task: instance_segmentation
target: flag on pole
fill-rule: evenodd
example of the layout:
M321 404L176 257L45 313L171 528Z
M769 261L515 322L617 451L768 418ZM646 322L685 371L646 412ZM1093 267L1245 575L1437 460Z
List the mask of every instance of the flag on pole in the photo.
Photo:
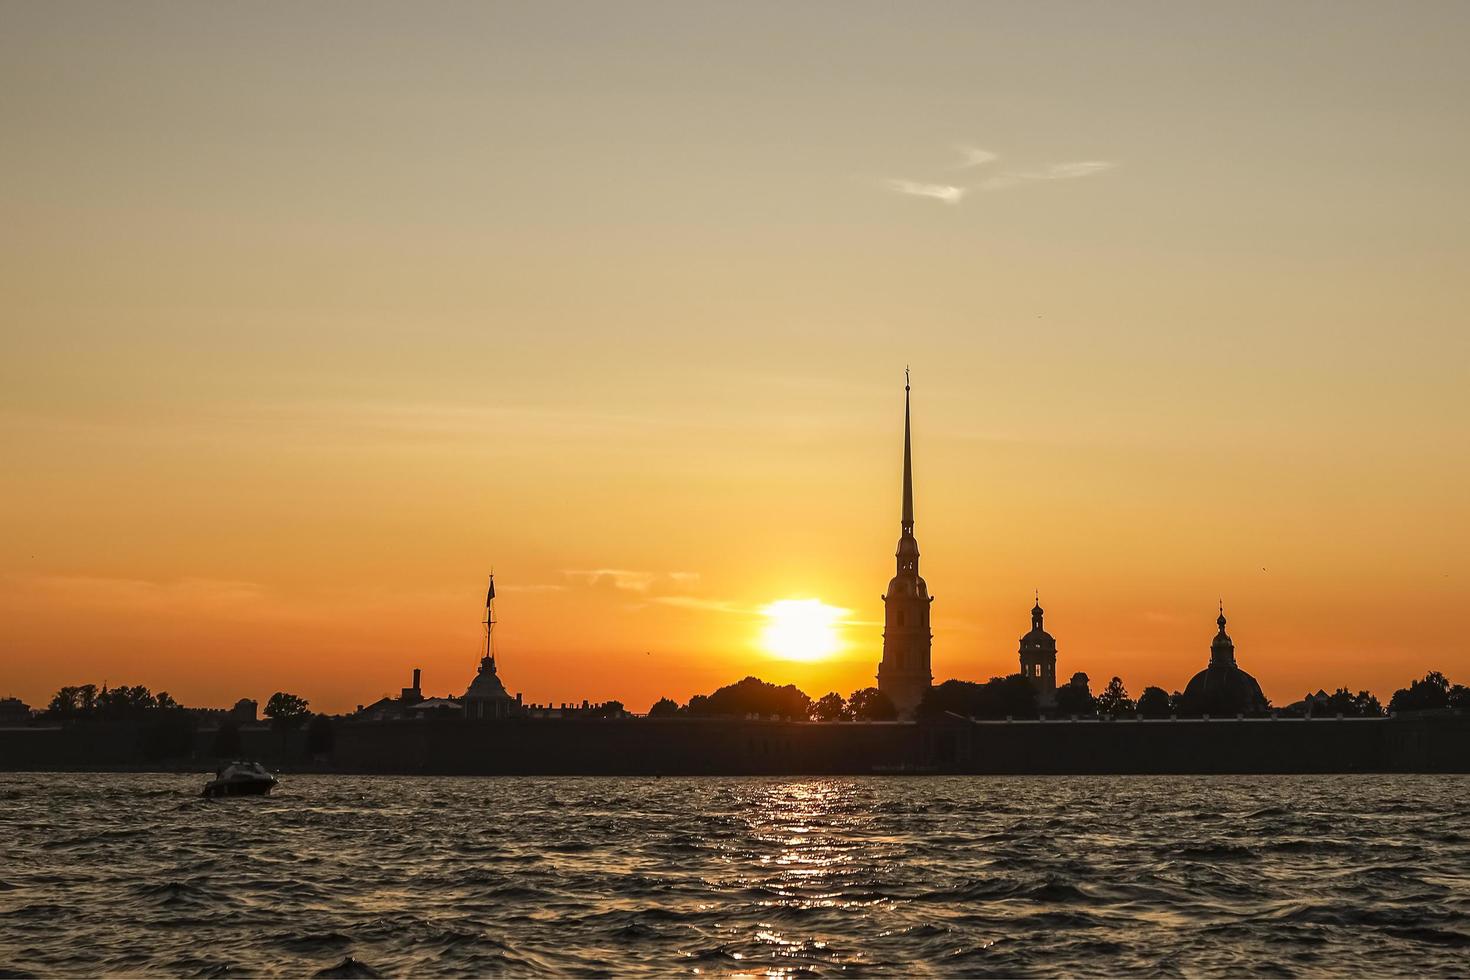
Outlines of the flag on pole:
M486 600L487 607L489 606L495 595L493 579L493 574L490 579Z

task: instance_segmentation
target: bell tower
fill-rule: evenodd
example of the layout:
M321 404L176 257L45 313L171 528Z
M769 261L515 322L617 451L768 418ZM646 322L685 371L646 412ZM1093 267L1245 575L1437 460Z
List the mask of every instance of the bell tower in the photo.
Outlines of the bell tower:
M1054 706L1057 686L1055 673L1057 650L1056 640L1043 629L1044 610L1039 606L1039 591L1031 612L1032 630L1021 637L1019 651L1020 671L1036 689L1038 704L1047 708Z
M896 552L896 572L882 598L885 604L885 621L882 658L877 676L879 690L891 700L902 718L911 718L932 682L931 664L930 597L924 580L919 574L919 549L913 533L914 519L911 438L908 373L906 369L901 532Z

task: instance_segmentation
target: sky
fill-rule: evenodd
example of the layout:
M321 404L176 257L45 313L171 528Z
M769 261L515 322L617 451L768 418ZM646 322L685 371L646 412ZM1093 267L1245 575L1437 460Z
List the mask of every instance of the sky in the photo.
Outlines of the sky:
M200 706L289 690L337 712L397 690L421 666L426 694L462 693L480 656L485 575L496 572L500 674L530 701L683 699L750 674L819 694L871 686L881 650L880 612L898 531L904 366L913 368L916 535L932 595L935 680L1012 674L1036 589L1059 647L1058 673L1178 690L1205 664L1221 598L1241 663L1277 705L1338 685L1387 695L1431 668L1470 683L1464 611L1470 575L1470 168L1468 4L1320 3L86 3L0 2L0 693L42 705L61 684L140 683ZM808 662L773 653L762 608L784 599L815 599L838 610L835 651Z

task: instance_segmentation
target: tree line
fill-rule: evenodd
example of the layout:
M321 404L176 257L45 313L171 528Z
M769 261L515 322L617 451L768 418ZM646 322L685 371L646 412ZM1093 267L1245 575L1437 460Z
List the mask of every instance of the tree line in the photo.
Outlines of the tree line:
M683 707L671 698L661 698L649 709L648 718L690 717L695 718L756 716L818 721L881 721L894 719L897 715L894 705L886 695L872 687L860 689L845 698L835 691L814 699L791 684L779 686L749 676L739 681L720 688L708 695L695 695Z
M60 687L40 716L45 721L67 723L138 722L142 753L151 759L192 756L199 715L179 704L167 691L155 694L144 685L101 686L90 684ZM297 695L278 691L270 696L262 713L285 742L285 733L306 726L306 752L312 756L330 753L335 737L330 717L310 712L308 700ZM234 719L224 718L216 730L209 754L218 758L230 758L241 754L240 727Z
M1033 719L1045 715L1062 718L1149 718L1190 717L1206 713L1201 705L1190 705L1180 691L1170 693L1160 686L1147 686L1135 700L1117 675L1094 696L1087 674L1078 673L1056 691L1055 708L1043 710L1031 680L1020 674L992 678L983 683L951 679L930 688L918 710L919 717L936 718L950 713L978 719ZM649 710L648 718L763 717L818 721L883 721L897 717L891 700L875 688L863 688L844 698L835 691L814 699L791 684L778 686L751 676L706 695L694 695L684 706L669 697L660 698ZM1470 687L1451 683L1443 672L1433 671L1394 693L1386 710L1373 693L1340 687L1333 693L1307 694L1299 708L1279 708L1276 713L1297 716L1370 718L1398 712L1444 709L1470 710Z

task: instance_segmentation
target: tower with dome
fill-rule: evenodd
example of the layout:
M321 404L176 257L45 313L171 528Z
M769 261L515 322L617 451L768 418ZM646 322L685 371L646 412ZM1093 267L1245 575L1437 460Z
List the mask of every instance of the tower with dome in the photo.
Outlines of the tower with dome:
M1045 708L1054 707L1056 700L1056 663L1057 647L1055 639L1043 628L1044 611L1040 605L1038 592L1035 604L1031 611L1032 629L1020 638L1019 654L1020 673L1028 679L1036 691L1038 706Z
M1221 604L1217 622L1218 632L1212 641L1210 663L1190 680L1181 699L1181 709L1187 713L1226 716L1261 713L1269 709L1269 705L1256 679L1237 665L1233 641L1226 631L1227 621Z

